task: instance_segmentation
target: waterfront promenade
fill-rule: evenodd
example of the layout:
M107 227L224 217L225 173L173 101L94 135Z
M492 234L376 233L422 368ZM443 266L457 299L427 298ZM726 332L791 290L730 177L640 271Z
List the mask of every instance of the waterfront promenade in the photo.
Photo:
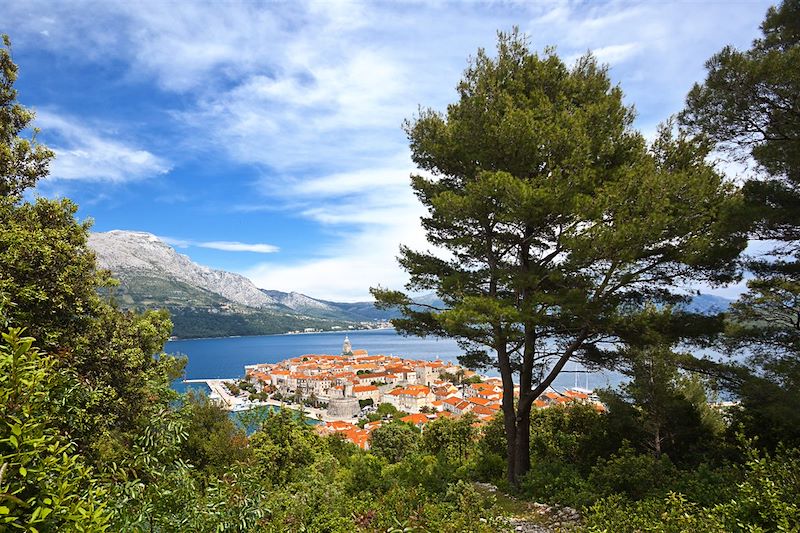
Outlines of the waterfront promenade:
M327 422L338 421L342 418L329 416L326 410L303 406L293 403L283 402L271 399L253 402L231 394L224 385L225 382L237 382L239 378L232 378L230 379L189 379L182 381L187 384L196 384L203 383L207 385L211 391L210 397L219 401L222 408L228 411L242 411L264 406L269 406L278 408L282 407L297 411L302 411L306 418Z
M227 410L233 410L241 402L238 398L230 393L224 385L225 382L237 382L239 378L232 378L230 379L189 379L182 381L187 384L192 384L203 383L207 385L211 391L210 397L217 399L221 404L222 407Z

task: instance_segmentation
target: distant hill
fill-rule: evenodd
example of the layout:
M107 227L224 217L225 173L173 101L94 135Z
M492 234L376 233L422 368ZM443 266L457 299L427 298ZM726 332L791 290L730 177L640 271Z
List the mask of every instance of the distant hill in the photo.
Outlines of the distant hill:
M388 320L400 317L400 312L395 309L383 310L377 308L373 302L338 302L318 299L296 292L287 293L279 291L262 289L262 291L277 302L294 310L311 316L324 317L338 317L349 320L358 321ZM445 305L432 293L415 298L420 303L441 307Z
M356 321L386 320L400 316L399 312L394 310L387 311L378 309L373 302L338 302L319 299L295 292L288 293L279 291L262 289L263 292L281 304L296 311L310 316L325 317L338 317L344 319Z
M296 292L285 292L274 290L261 289L262 292L280 304L295 312L310 316L329 318L336 318L352 320L370 320L365 318L351 316L340 308L336 302L330 302L318 299Z
M704 314L714 314L727 311L733 300L718 296L707 294L700 294L692 297L691 301L677 307L689 312Z

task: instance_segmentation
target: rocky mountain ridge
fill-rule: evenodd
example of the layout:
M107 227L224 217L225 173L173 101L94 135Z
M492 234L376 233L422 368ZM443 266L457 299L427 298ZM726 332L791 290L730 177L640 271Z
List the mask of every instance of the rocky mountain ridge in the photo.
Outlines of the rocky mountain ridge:
M95 252L99 266L112 271L123 279L131 275L135 276L167 278L216 294L234 303L258 309L277 308L281 306L277 301L258 289L251 280L239 274L209 268L193 262L188 256L181 254L152 233L113 230L105 233L91 233L88 244Z
M274 290L261 289L262 292L278 303L296 311L305 313L326 312L335 313L339 310L335 306L328 303L297 292L285 292Z
M174 327L173 334L182 338L285 333L290 331L348 329L356 327L373 327L375 320L388 319L387 312L376 309L371 302L345 304L320 300L295 292L288 293L259 289L246 276L198 265L153 234L142 232L116 230L90 234L89 246L95 251L99 267L110 270L121 285L103 292L123 308L144 309L169 309Z

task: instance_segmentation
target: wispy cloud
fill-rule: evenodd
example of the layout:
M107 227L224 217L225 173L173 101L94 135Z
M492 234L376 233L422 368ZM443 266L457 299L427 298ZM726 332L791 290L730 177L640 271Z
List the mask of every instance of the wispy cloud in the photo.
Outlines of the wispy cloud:
M198 247L227 251L239 252L270 253L274 253L279 251L279 247L269 244L255 243L251 244L232 241L211 241L207 242L198 243Z
M234 252L248 252L266 254L279 252L280 248L274 245L262 243L245 243L233 241L196 241L176 238L165 236L158 236L161 240L169 244L178 248L187 248L194 247Z
M103 127L90 127L81 123L77 119L46 110L38 110L34 124L41 129L50 147L56 152L56 157L51 166L50 179L60 180L103 181L119 183L149 178L168 173L171 166L166 160L131 143L125 142Z
M626 43L606 46L592 50L592 52L597 58L601 62L609 64L618 64L631 58L644 48L638 43Z
M333 237L313 254L302 259L289 262L263 262L241 272L263 288L287 288L323 298L351 301L369 299L367 288L378 285L400 288L407 280L406 275L398 268L396 260L401 243L416 249L428 249L420 220L426 211L414 196L409 185L409 178L414 166L409 161L395 158L395 165L344 173L336 173L298 182L285 190L284 194L305 206L301 211L302 216L323 225L332 232Z
M356 224L356 228L338 233L335 240L327 244L317 253L298 261L287 263L263 262L241 272L247 276L259 287L266 288L292 289L303 293L334 300L355 301L369 299L367 288L378 285L399 288L406 282L406 276L397 266L396 260L401 242L416 249L428 248L423 232L417 221L423 212L421 206L409 204L404 208L396 206L394 212L386 213L379 210L366 214L364 209L351 204L342 205L338 208L332 204L320 208L314 215L316 220L326 224L343 225Z

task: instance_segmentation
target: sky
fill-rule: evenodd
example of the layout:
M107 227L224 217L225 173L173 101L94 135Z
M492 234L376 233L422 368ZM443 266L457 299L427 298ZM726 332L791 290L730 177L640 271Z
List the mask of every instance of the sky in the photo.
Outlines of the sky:
M409 176L415 171L402 125L422 107L443 110L457 98L455 88L470 58L481 47L493 52L497 33L518 26L537 52L551 45L568 64L588 50L610 66L610 75L637 111L636 127L651 138L659 123L680 110L691 85L704 79L704 61L727 44L748 48L770 3L761 1L408 2L186 2L39 2L35 0L5 3L0 30L11 37L13 58L19 66L19 101L36 111L39 139L57 152L49 175L32 194L74 199L81 219L92 218L95 232L122 229L155 233L200 264L245 274L261 288L301 292L315 297L345 301L369 300L369 286L400 288L406 277L395 261L400 243L419 249L427 247L419 219L425 212L410 191ZM730 297L741 288L729 286L712 292Z

